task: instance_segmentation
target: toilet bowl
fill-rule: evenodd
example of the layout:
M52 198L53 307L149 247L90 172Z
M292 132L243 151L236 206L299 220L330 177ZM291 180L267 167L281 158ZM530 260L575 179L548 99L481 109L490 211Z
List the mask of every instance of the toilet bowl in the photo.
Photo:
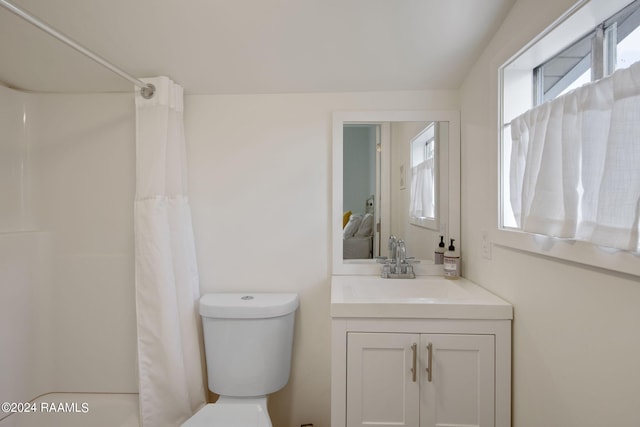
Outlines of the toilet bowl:
M220 293L202 295L198 308L202 317L209 390L221 396L216 403L206 405L184 423L181 427L273 427L267 409L267 395L283 388L289 380L295 312L299 304L297 294L258 293L252 294L227 294Z
M215 426L238 427L273 427L267 411L266 402L266 397L252 399L250 398L243 398L237 399L225 397L220 397L216 403L206 405L182 425L182 427L208 427Z

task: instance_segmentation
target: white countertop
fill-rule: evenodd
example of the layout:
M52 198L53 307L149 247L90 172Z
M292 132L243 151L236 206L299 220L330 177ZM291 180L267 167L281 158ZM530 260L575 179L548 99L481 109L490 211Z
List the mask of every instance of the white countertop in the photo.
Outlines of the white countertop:
M478 285L466 279L448 280L440 276L419 276L414 279L383 279L377 276L333 276L331 292L331 316L335 318L414 318L447 319L513 319L513 306Z

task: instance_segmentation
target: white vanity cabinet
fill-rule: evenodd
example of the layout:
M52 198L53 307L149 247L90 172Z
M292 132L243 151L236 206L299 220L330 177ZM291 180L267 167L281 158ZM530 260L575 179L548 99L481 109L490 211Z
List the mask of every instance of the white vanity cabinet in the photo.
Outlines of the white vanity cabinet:
M445 427L511 427L511 324L513 313L511 305L465 279L453 282L435 278L425 278L403 282L391 282L343 276L332 279L332 348L331 427Z
M347 334L346 423L349 427L374 425L378 427L407 426L433 427L438 426L494 426L494 389L495 337L491 335L377 333L351 332Z

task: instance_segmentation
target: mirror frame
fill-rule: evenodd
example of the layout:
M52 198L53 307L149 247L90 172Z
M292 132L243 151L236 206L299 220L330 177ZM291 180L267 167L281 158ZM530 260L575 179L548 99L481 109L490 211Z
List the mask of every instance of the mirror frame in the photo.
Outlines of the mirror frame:
M368 259L358 260L343 260L342 226L343 208L343 127L345 123L388 122L427 122L432 121L449 122L448 161L448 212L446 238L453 237L459 246L461 242L460 236L460 113L456 110L436 110L392 111L338 111L333 113L332 176L332 275L379 275L381 266L373 260ZM415 266L416 275L443 275L443 266L423 261ZM391 209L388 203L380 205L382 218L390 218ZM383 183L383 192L385 184L389 188L389 183ZM382 163L390 164L387 156L387 161Z

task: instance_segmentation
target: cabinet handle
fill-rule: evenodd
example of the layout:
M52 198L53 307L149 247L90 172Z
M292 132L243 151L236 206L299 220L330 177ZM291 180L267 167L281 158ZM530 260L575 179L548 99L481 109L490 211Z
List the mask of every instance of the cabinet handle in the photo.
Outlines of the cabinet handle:
M411 370L412 376L412 381L416 383L417 368L416 370L417 360L417 344L413 343L411 347L412 353L412 366Z
M428 353L427 358L427 366L426 370L427 374L427 378L428 382L432 382L432 356L433 348L432 343L429 343L426 348Z

